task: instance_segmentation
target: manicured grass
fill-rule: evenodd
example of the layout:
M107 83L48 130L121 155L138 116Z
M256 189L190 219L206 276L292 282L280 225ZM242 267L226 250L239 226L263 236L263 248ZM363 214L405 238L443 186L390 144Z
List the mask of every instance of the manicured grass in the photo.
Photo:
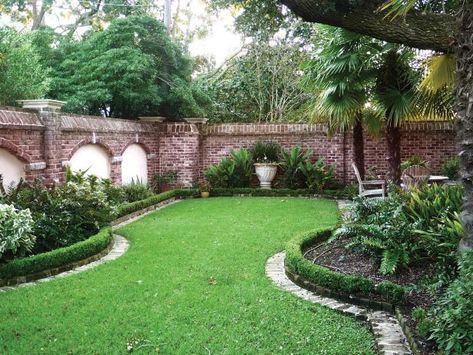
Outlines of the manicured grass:
M302 300L273 286L264 273L266 259L284 247L285 242L296 233L333 225L337 220L335 202L293 198L213 198L184 201L168 207L121 229L120 233L130 240L131 246L127 253L117 260L80 274L32 287L0 294L0 353L28 354L32 353L61 354L118 354L127 352L127 345L133 346L133 351L144 353L189 354L297 354L367 354L373 352L373 338L365 325L345 316Z

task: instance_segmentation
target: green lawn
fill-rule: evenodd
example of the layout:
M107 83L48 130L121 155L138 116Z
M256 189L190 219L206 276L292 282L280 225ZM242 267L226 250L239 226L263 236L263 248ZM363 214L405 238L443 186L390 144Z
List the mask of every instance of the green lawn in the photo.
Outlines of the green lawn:
M35 286L0 294L0 354L118 354L127 352L127 345L131 345L133 352L176 354L309 354L372 354L374 341L367 327L350 318L300 299L273 286L264 273L266 259L284 247L284 243L295 233L333 225L336 221L336 204L330 201L292 198L213 198L189 200L170 206L121 229L120 233L128 238L131 245L127 253L119 259L83 273Z

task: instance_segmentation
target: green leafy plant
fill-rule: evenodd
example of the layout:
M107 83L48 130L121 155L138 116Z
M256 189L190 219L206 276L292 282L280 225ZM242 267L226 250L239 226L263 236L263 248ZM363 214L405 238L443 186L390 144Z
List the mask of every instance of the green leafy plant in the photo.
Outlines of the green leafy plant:
M464 231L458 215L462 202L463 191L461 187L442 185L433 185L413 189L409 192L392 189L388 198L381 200L357 198L350 210L350 220L339 228L334 234L334 239L341 238L347 240L347 248L370 255L379 264L380 272L390 274L421 260L435 263L438 268L452 273L456 263L456 249Z
M136 182L132 180L132 182L128 184L122 186L121 189L123 192L124 197L123 202L132 202L142 200L147 198L153 195L153 193L150 189L148 185L141 183L138 181Z
M211 166L204 172L204 176L211 185L215 187L249 187L251 177L253 174L253 167L251 153L245 149L239 149L241 150L231 152L230 157L224 158L219 164Z
M79 176L73 181L69 181L61 185L56 185L49 188L45 187L40 181L36 181L31 187L25 186L8 197L8 201L21 209L30 209L34 221L33 234L37 237L33 252L38 253L69 245L85 239L98 232L99 229L110 222L115 212L106 195L102 184L95 178L87 178L82 180Z
M421 157L415 155L406 160L402 161L400 167L401 167L401 171L403 171L412 166L416 166L428 167L429 163L428 161L422 159Z
M441 170L442 174L446 175L451 180L456 180L459 178L460 162L458 158L457 157L448 160L443 163Z
M164 191L164 189L165 185L170 183L176 180L177 178L177 171L173 170L171 170L161 174L157 174L152 178L151 183L151 187L152 191L156 193L160 193Z
M300 147L296 146L289 151L283 150L281 152L281 158L280 166L282 171L282 175L280 179L281 185L286 188L294 189L298 189L306 187L305 180L305 176L302 172L300 166L305 165L312 155L312 151L308 150L304 152Z
M32 251L36 239L32 232L33 232L33 221L31 213L28 209L17 211L14 206L5 204L0 204L0 261L4 261L16 257L20 257Z
M473 252L469 251L462 254L459 259L459 276L446 290L444 294L437 300L432 308L429 312L429 316L432 321L431 338L435 340L441 349L447 354L469 354L473 353L473 302L472 294L473 286Z
M306 180L306 185L308 189L316 192L320 192L331 183L333 182L335 173L335 166L333 165L327 166L329 165L325 164L324 158L320 158L314 163L307 160L299 165L299 169L304 176Z
M275 163L279 162L280 158L281 149L280 145L276 142L272 142L270 141L266 142L262 141L257 141L250 149L250 153L255 163Z
M428 317L428 312L424 309L420 307L417 307L412 310L411 315L414 320L416 323L416 330L419 335L424 338L428 336L431 330L432 326L433 325L431 321Z

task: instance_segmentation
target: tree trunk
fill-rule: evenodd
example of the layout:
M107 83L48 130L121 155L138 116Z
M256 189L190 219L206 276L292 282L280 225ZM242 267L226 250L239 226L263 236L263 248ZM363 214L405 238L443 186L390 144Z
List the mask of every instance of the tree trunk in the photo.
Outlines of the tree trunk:
M401 151L400 149L401 139L401 135L400 128L391 124L388 124L386 131L387 144L388 148L388 153L389 177L392 181L394 183L399 185L401 182L401 173L400 169L401 159L400 155Z
M473 81L472 77L473 73L473 1L465 1L462 12L460 27L457 38L457 87L456 91L457 133L457 143L461 165L460 175L465 191L464 203L461 214L461 218L465 231L465 235L459 246L460 250L473 249Z
M455 15L427 13L420 10L412 10L406 16L393 19L386 18L386 12L379 11L380 6L385 3L385 0L360 0L356 1L350 0L281 0L287 6L296 14L300 16L306 21L320 23L344 28L350 31L366 35L390 42L399 43L412 47L423 49L430 49L443 52L451 52L455 33Z
M365 178L365 174L364 151L364 139L363 135L362 114L358 112L353 129L353 146L354 162L358 169L361 177L363 179Z

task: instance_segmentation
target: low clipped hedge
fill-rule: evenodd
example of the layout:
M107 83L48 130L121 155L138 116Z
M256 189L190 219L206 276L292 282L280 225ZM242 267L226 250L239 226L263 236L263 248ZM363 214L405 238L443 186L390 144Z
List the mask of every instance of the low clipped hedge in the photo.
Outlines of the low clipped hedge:
M386 281L377 284L371 280L360 276L349 275L333 271L329 269L311 262L304 258L303 253L304 249L318 240L325 240L330 237L332 232L330 229L313 231L296 237L288 243L286 249L287 253L286 260L286 266L290 272L299 275L304 279L314 283L319 286L329 289L333 292L348 296L351 295L363 296L378 295L384 300L394 305L399 303L402 300L405 290L402 286Z
M23 258L15 259L7 263L0 266L0 279L7 279L20 276L24 276L59 267L88 258L101 252L111 243L112 237L112 232L111 227L105 227L96 234L85 240L76 243L72 245L47 252Z
M242 195L261 196L266 197L289 196L315 196L329 198L347 198L351 197L348 193L343 190L325 190L320 193L314 193L313 191L306 189L284 189L280 188L272 189L250 188L215 188L211 190L210 196L230 196L242 194Z
M123 204L118 207L118 211L116 217L118 218L157 204L161 202L174 197L174 198L195 197L199 196L199 189L175 189L154 195L145 199L129 203Z

